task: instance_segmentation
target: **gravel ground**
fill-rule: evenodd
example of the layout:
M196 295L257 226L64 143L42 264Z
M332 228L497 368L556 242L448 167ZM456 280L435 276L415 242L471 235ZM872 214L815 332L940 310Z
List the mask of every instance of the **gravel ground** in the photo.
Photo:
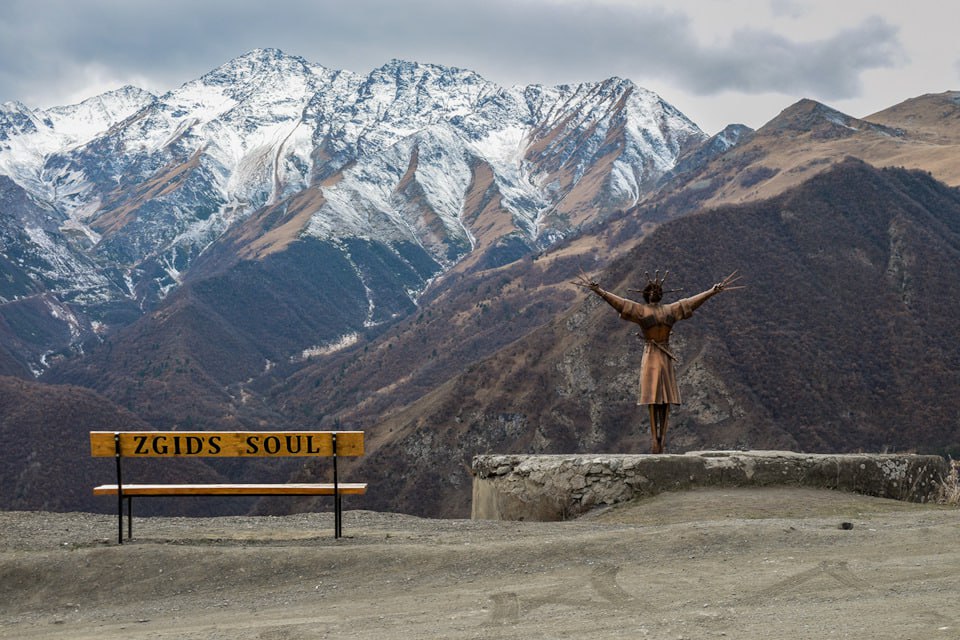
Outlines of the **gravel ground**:
M756 639L787 638L960 639L960 510L808 489L715 489L666 494L563 523L502 522L422 519L404 515L356 511L345 513L343 539L332 538L332 514L305 514L284 517L142 518L135 520L134 541L116 545L116 516L73 513L0 512L0 638L34 639L111 640L124 638L266 640L333 638L717 638Z

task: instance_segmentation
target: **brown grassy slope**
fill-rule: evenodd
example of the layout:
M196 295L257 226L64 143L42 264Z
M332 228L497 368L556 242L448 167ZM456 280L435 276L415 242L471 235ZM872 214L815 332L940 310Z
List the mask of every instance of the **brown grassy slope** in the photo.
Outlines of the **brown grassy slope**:
M749 202L772 197L800 184L848 156L859 158L877 167L899 166L930 171L938 179L950 185L960 185L960 164L956 159L960 150L960 109L955 92L915 98L864 119L854 118L813 100L802 100L786 109L731 150L715 158L699 169L680 177L663 192L648 200L672 210L688 210L691 206L714 207L723 204Z
M960 148L960 91L949 91L941 93L919 96L867 117L868 121L904 131L916 143L894 151L885 160L885 165L921 168L930 172L938 179L950 185L960 185L960 164L957 159ZM876 165L884 163L883 159L870 157L869 161Z
M903 102L866 117L867 121L900 129L917 139L924 139L933 144L956 143L960 142L960 91L949 91L936 94L928 94L909 99Z
M750 288L713 299L675 332L685 404L675 410L669 442L672 451L709 447L788 448L813 451L942 450L960 447L956 421L960 406L955 390L960 384L960 337L955 319L960 313L960 194L923 174L876 169L852 159L773 200L704 212L663 225L646 241L598 276L609 289L623 293L643 282L643 270L670 267L687 294L707 287L728 272L739 268ZM551 323L505 346L489 358L453 375L440 387L381 422L367 425L375 444L356 472L372 483L367 505L433 515L465 515L469 506L469 459L485 452L647 451L646 427L634 404L640 349L633 326L620 322L611 308L582 292ZM508 326L505 317L489 317L487 327Z

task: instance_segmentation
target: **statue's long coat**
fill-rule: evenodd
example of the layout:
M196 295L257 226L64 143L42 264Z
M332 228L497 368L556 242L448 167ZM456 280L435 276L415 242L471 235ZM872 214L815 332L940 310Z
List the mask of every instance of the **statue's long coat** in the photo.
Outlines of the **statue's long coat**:
M620 317L640 325L645 342L640 371L638 405L659 404L681 404L681 397L674 368L674 356L670 349L669 338L673 326L677 321L690 318L695 308L705 300L707 292L669 304L654 304L642 303L619 297L601 289L597 293L612 306L620 312Z

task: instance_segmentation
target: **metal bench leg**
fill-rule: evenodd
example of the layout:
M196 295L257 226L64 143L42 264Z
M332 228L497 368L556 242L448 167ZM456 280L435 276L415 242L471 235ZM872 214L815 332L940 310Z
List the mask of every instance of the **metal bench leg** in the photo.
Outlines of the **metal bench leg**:
M123 498L124 500L122 477L122 467L121 462L122 456L120 436L120 432L114 432L115 459L116 465L117 486L118 506L118 544L123 545ZM129 501L128 503L128 514L129 512Z
M341 498L339 490L338 465L337 434L333 433L331 437L333 469L335 520L335 539L339 539L342 533L341 516Z
M339 494L335 496L335 539L339 539L342 535L342 516L341 501L341 497Z
M118 544L123 544L123 497L122 492L118 492Z

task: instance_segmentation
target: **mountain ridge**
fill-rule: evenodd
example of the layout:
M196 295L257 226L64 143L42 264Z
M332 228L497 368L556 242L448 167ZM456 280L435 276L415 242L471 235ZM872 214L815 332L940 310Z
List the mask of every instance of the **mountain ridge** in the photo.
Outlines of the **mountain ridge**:
M848 156L862 159L878 167L894 166L931 171L935 177L951 186L960 185L960 165L955 160L960 140L960 119L954 91L917 97L864 118L855 118L814 100L800 99L755 131L739 130L736 145L727 152L688 157L681 162L682 173L675 171L664 176L662 188L649 194L643 202L682 212L693 207L712 207L730 203L741 203L772 197L812 177Z

